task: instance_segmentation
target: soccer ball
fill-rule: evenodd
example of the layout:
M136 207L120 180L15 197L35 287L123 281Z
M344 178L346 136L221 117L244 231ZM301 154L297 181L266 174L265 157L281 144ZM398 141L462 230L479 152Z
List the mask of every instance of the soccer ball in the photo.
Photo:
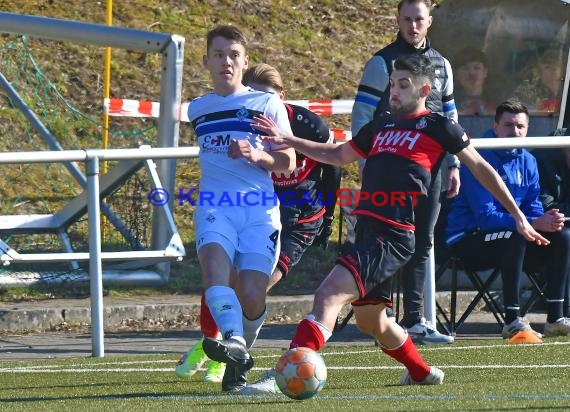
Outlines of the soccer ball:
M327 377L327 369L324 361L320 354L309 348L303 347L299 347L288 350L280 357L275 368L276 372L276 383L282 393L293 399L302 400L310 398L317 394L325 385Z

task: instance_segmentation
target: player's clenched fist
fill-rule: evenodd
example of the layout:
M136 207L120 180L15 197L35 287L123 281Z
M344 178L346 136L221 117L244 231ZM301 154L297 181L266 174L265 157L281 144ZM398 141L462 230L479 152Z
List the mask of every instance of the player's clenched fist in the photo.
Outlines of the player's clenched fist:
M258 162L261 155L260 150L253 147L248 140L232 140L229 146L228 152L228 156L233 159L244 158L254 163Z

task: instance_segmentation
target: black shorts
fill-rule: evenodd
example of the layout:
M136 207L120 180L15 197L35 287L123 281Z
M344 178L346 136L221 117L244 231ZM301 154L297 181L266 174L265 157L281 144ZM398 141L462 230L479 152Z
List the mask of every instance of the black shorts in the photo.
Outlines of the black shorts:
M313 243L322 224L323 218L320 217L313 221L305 222L299 224L287 225L283 225L280 237L281 245L281 250L277 264L277 268L281 271L285 278L291 268L299 262L303 254L307 249Z
M388 224L373 218L365 216L359 216L355 227L356 237L355 243L347 242L342 247L337 263L347 268L353 276L359 289L360 298L351 303L355 306L384 303L391 304L392 278L396 271L405 265L414 253L414 232L394 227Z

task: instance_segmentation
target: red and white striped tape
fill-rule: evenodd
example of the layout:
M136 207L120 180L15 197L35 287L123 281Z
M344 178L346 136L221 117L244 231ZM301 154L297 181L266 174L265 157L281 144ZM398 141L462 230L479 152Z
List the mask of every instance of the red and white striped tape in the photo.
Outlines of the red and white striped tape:
M104 106L105 114L118 117L140 117L138 118L146 117L159 118L160 104L159 102L126 99L119 99L115 98L107 99L104 99ZM180 108L180 121L189 122L188 115L188 107L189 103L183 103Z
M104 109L106 114L110 116L121 117L137 117L141 118L146 117L159 118L160 103L151 101L143 101L128 99L109 98L111 99L104 99ZM288 100L285 102L304 107L320 115L350 114L354 103L354 100L335 100L326 99L322 100ZM352 135L350 131L338 129L330 129L331 134L336 141L346 141L351 139ZM181 103L179 114L179 120L183 122L189 122L188 113L189 102Z
M287 103L307 108L315 113L319 115L330 115L347 114L351 114L354 100L339 100L323 99L319 100L315 99L313 100L286 100L286 104Z

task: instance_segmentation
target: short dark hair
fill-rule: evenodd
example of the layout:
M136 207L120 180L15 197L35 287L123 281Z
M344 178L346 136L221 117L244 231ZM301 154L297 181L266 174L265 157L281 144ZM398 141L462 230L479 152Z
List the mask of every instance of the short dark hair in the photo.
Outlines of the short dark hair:
M423 3L426 5L431 15L431 10L434 4L435 3L431 0L400 0L397 6L397 10L399 14L400 11L404 4Z
M401 56L395 60L393 66L395 70L400 70L409 71L415 79L424 78L431 85L433 85L435 77L435 66L431 59L423 54L409 54Z
M245 35L237 28L233 26L227 25L220 25L214 27L210 29L207 35L207 52L208 52L215 37L222 37L226 39L234 41L242 45L247 49L247 39Z
M510 113L517 114L522 113L526 114L527 118L530 117L527 107L517 99L511 98L501 103L497 106L494 119L495 123L499 123L501 118L504 113Z

